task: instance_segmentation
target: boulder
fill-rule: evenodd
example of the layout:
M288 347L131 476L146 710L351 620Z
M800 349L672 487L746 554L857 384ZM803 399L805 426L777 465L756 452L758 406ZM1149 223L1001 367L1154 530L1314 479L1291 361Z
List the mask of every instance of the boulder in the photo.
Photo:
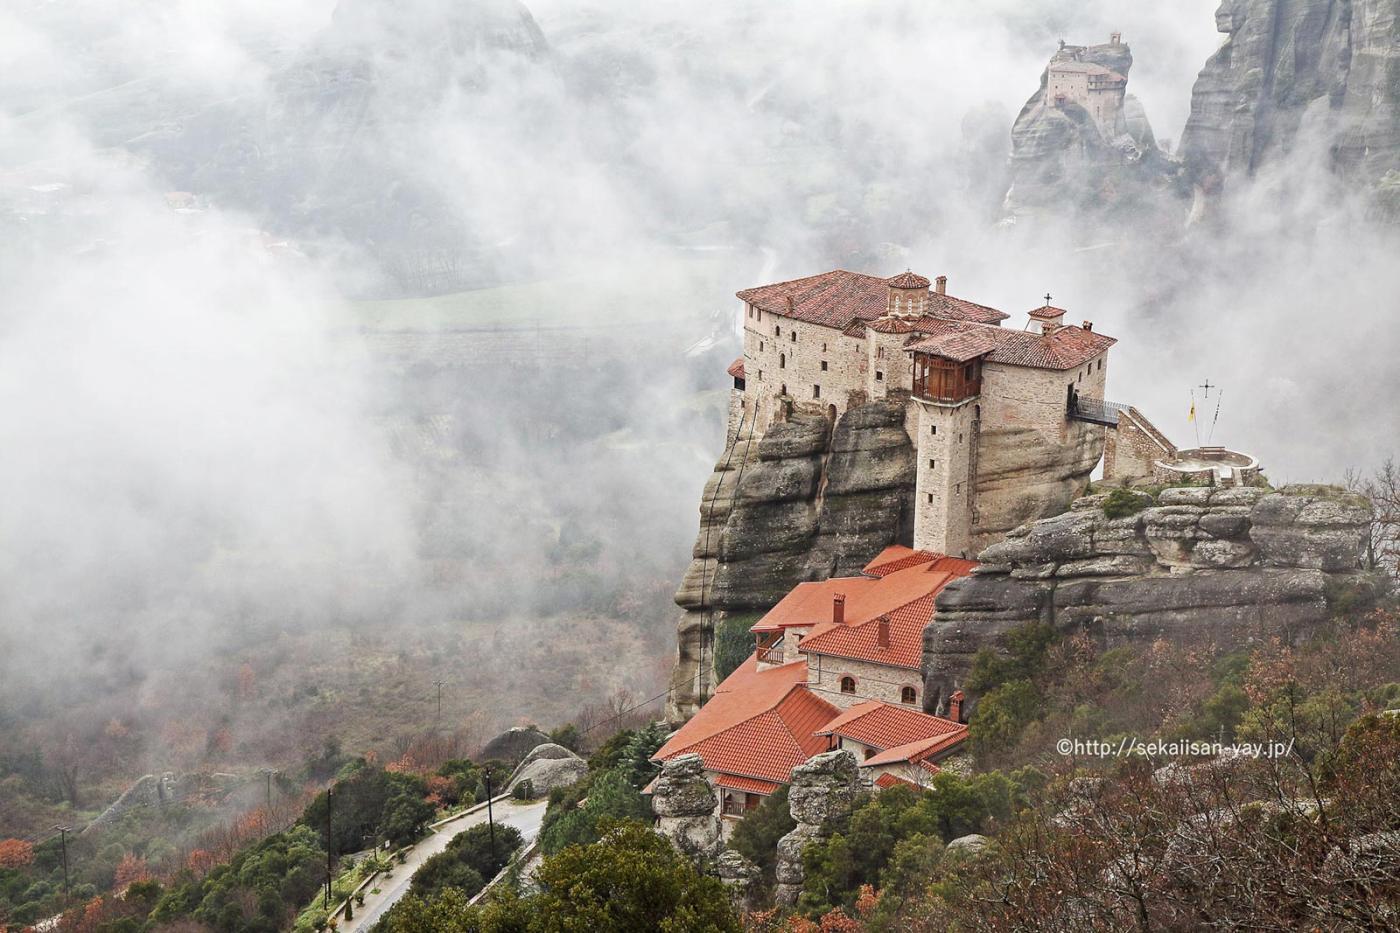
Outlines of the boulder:
M528 780L534 796L546 796L556 788L570 786L583 778L588 772L588 763L569 750L557 744L547 743L533 748L512 774L506 789L507 793L513 792L518 785Z
M969 855L976 854L986 847L991 842L986 836L974 833L958 837L948 842L945 847L945 853L959 853Z
M733 850L726 850L717 859L714 866L715 872L728 890L731 901L737 911L743 913L755 909L757 905L758 884L761 874L759 867L739 853Z
M704 862L717 854L721 845L721 822L718 813L718 797L705 775L703 759L697 753L679 756L664 763L660 774L652 786L651 805L657 817L657 831L670 840L678 850L697 862Z
M859 767L853 754L845 749L819 754L793 769L789 792L789 809L797 825L777 843L776 878L778 882L775 897L779 904L791 906L800 894L804 876L802 853L809 843L829 836L843 826L849 817L860 789Z
M534 726L512 727L495 737L484 746L478 757L485 761L505 761L515 764L521 762L535 747L552 742L550 737Z

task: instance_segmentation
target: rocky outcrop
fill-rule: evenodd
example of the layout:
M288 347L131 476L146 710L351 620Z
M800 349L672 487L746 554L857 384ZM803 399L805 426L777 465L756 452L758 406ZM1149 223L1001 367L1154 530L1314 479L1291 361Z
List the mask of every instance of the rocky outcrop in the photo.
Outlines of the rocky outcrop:
M856 572L887 544L912 542L912 502L915 474L915 452L904 427L905 405L893 398L852 407L833 426L823 417L800 413L772 426L761 438L739 437L718 463L702 494L700 530L690 564L675 599L685 612L678 626L679 652L668 716L675 723L689 717L714 687L712 640L714 627L727 614L764 610L777 603L796 583Z
M1059 63L1098 65L1127 80L1133 61L1129 46L1119 41L1089 46L1061 46L1042 75L1038 89L1027 101L1013 125L1009 166L1010 182L1002 207L1008 218L1018 219L1049 211L1101 211L1122 205L1131 206L1140 223L1143 204L1161 194L1172 218L1180 219L1181 212L1167 184L1176 169L1158 147L1144 108L1132 94L1124 94L1120 105L1100 119L1078 100L1055 95L1050 88L1050 68Z
M81 831L85 834L111 824L129 811L140 808L161 808L193 799L206 803L212 803L224 798L247 781L237 775L224 773L191 773L177 776L174 772L165 772L159 775L149 774L140 778Z
M1199 190L1209 195L1236 178L1251 175L1303 145L1330 156L1335 170L1378 194L1379 209L1400 220L1397 178L1400 174L1400 57L1400 5L1393 0L1223 0L1216 14L1217 29L1229 37L1203 68L1193 89L1192 106L1180 149L1189 175Z
M544 743L531 750L512 773L506 789L507 793L513 792L519 784L528 780L533 796L546 796L554 789L569 786L582 779L588 772L588 763L563 746L552 743Z
M726 849L715 862L715 872L727 889L732 903L737 911L744 912L754 910L757 905L758 884L761 873L759 867L736 851Z
M657 831L671 841L679 851L698 862L708 860L718 853L721 846L721 825L717 810L718 798L714 789L705 776L703 759L697 754L686 754L666 761L652 788L651 805L657 819Z
M787 905L795 904L804 882L803 851L811 842L829 837L839 829L850 816L860 787L859 768L852 752L841 750L820 754L793 769L789 795L790 814L796 822L796 827L780 839L777 849L776 878L778 882L775 895L777 903Z
M927 708L945 713L948 694L962 687L974 655L984 647L1000 649L1007 632L1030 621L1048 624L1063 632L1087 630L1106 647L1149 643L1161 637L1181 643L1202 639L1225 649L1260 634L1294 640L1329 617L1328 597L1333 587L1358 577L1359 556L1370 513L1364 500L1331 487L1288 487L1276 492L1252 488L1174 488L1154 498L1142 492L1135 503L1121 494L1081 498L1064 514L1023 526L980 554L982 563L971 577L951 583L938 597L936 617L925 631L923 660ZM1132 513L1109 517L1104 505Z
M522 762L533 749L551 742L550 736L533 726L510 728L489 741L482 749L478 756L480 760L487 761L497 760L513 763Z
M1058 445L1049 444L1040 433L1030 428L1002 427L981 430L979 437L976 518L973 530L973 548L980 548L1002 539L1009 532L1025 523L1063 510L1086 489L1092 472L1103 454L1105 429L1100 426L1078 421L1066 424L1064 441Z

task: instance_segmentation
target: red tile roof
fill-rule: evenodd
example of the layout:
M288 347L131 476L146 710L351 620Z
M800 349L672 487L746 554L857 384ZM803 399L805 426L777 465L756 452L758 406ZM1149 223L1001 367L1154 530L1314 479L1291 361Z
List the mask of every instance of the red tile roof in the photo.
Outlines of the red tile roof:
M812 626L831 622L833 618L833 600L836 595L846 595L848 607L853 597L875 586L877 581L867 577L829 578L825 581L800 583L789 592L750 629L754 632L771 632L795 626L800 627Z
M930 285L930 280L907 269L905 273L901 273L886 280L886 286L900 289L927 289Z
M929 337L909 346L906 350L931 354L958 362L965 362L990 353L997 349L1000 344L989 328L969 328L935 337Z
M738 379L743 379L745 375L745 371L744 358L741 356L734 361L727 369L727 373L732 377Z
M814 732L837 713L836 708L806 689L807 664L800 661L759 671L756 657L752 655L717 688L714 696L656 752L652 760L666 760L685 753L701 754L707 770L771 782L787 783L793 767L827 748L827 740Z
M1047 305L1034 309L1028 313L1028 316L1037 320L1054 320L1062 317L1068 312L1063 309L1051 306Z
M874 781L875 786L884 789L900 785L906 786L916 790L924 790L917 783L894 775L888 772L882 772Z
M913 670L921 667L923 630L933 618L935 597L951 580L970 573L976 562L934 556L920 560L911 559L912 566L890 571L876 580L874 586L867 586L847 597L843 624L838 625L829 620L817 625L798 644L798 651L860 660ZM881 616L888 619L888 644L881 646L879 634Z
M756 794L769 795L775 792L781 785L774 782L764 781L727 774L720 774L716 782L719 786Z
M857 705L834 718L819 730L819 734L841 736L881 750L862 764L868 766L905 761L917 762L963 741L968 730L966 725L923 713L917 710L871 700Z
M769 313L845 330L860 321L872 321L884 315L887 309L889 280L844 270L833 271L788 281L746 289L737 293L738 298ZM928 296L929 313L935 316L961 320L994 323L1009 317L999 310L932 291Z
M933 569L954 572L960 575L971 572L977 565L976 561L960 559L922 550L916 550L904 545L891 545L886 548L862 569L863 574L875 577L883 577L900 570L926 563L935 562Z
M1066 370L1078 367L1104 352L1117 342L1115 338L1074 326L1061 327L1048 335L966 322L926 317L911 322L915 330L936 339L975 332L981 337L988 337L996 342L996 347L986 357L989 362L1056 370ZM906 353L919 350L918 344L929 342L921 339L905 347Z

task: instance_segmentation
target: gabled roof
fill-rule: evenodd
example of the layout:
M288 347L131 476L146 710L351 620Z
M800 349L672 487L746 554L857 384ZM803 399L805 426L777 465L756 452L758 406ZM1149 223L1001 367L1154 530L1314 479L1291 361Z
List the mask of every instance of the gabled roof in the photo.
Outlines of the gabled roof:
M843 623L835 624L828 613L825 621L815 626L798 644L798 651L847 658L914 670L921 667L923 630L933 617L935 597L952 579L969 574L976 563L929 554L911 551L904 567L887 571L870 585L859 588L855 594L847 596ZM888 645L881 645L879 619L888 619Z
M719 786L740 791L765 795L771 795L781 786L779 783L759 780L726 774L720 774L716 781Z
M745 376L745 367L744 358L741 356L734 361L726 370L731 377L742 380Z
M991 332L992 328L962 329L962 330L924 339L905 347L906 351L927 353L958 362L965 362L990 353L999 347L999 342Z
M908 708L871 700L852 707L831 720L819 730L819 734L841 736L881 750L862 764L869 766L903 761L918 762L938 751L946 749L963 741L968 731L966 725Z
M925 317L911 321L915 331L936 338L975 334L995 341L996 346L986 357L988 362L1055 370L1074 369L1103 353L1117 342L1115 338L1074 326L1063 326L1048 335L966 322ZM909 342L905 347L906 352L914 351L923 339Z
M896 776L889 772L883 772L874 780L874 785L882 789L888 789L892 787L902 785L918 791L925 790L919 784L904 778Z
M833 600L836 595L846 595L848 608L853 597L875 586L878 581L867 577L838 577L819 582L801 582L791 590L751 628L751 632L770 632L792 627L807 627L831 622L833 617Z
M764 781L786 783L790 778L792 768L827 748L826 738L815 735L817 728L836 714L836 708L805 688L807 668L802 660L760 671L753 654L719 685L713 697L657 751L652 760L666 760L684 753L697 753L704 759L706 770Z
M873 321L885 314L888 304L889 279L843 270L834 270L812 276L746 289L736 293L740 299L766 312L807 322L847 330L860 321ZM928 312L934 316L992 324L1010 317L1001 311L948 295L931 292L928 296ZM926 278L922 287L928 287Z
M976 561L955 558L928 551L914 549L904 545L890 545L883 550L862 569L863 574L877 578L887 576L893 572L926 563L934 563L933 569L960 573L970 573L977 565Z

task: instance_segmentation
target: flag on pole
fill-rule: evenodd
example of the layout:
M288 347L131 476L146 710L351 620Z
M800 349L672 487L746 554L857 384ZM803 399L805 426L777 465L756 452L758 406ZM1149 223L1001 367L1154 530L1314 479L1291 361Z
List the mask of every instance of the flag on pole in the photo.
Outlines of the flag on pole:
M1188 417L1188 422L1194 422L1196 417L1196 407L1195 402L1193 397L1191 404L1190 411Z

